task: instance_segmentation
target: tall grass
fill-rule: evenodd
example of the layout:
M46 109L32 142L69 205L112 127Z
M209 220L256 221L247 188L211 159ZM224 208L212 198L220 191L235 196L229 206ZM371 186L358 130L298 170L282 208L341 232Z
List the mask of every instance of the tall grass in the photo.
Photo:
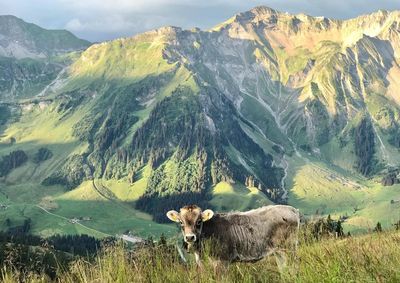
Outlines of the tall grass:
M400 282L400 232L383 232L357 237L351 237L343 239L330 239L309 243L301 243L296 254L288 254L286 267L280 271L274 257L270 257L255 263L236 263L228 264L218 263L210 258L207 251L203 257L203 268L198 268L190 259L188 264L183 264L174 246L147 247L129 251L122 246L105 248L96 258L95 262L89 262L82 259L76 261L66 270L59 272L57 282L205 282ZM2 269L0 278L5 282L19 282L22 274L14 274L11 269ZM50 280L44 276L28 274L23 277L26 282L47 282Z

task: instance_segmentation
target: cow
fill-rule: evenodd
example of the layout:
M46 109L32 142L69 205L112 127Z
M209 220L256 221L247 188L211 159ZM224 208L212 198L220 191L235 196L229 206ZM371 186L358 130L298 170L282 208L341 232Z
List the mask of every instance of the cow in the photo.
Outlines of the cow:
M167 217L171 220L180 224L184 242L188 251L194 251L197 264L201 265L200 257L201 243L203 240L210 239L213 257L225 262L233 262L237 261L252 262L260 260L269 255L274 253L281 258L276 258L279 265L278 259L282 262L282 252L285 248L297 248L297 233L300 223L300 218L299 211L291 206L283 205L271 205L262 207L244 212L216 213L209 209L203 210L195 205L188 205L181 208L179 213L173 210L167 212Z

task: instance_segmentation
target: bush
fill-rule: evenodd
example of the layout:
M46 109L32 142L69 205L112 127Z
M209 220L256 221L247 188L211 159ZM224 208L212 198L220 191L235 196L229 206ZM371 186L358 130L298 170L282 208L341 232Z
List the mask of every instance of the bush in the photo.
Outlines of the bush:
M10 110L7 106L3 105L0 105L0 125L4 125L7 122L11 115L11 111Z
M38 164L47 160L51 158L52 158L53 154L49 149L45 148L40 148L35 155L33 161Z
M24 164L28 159L28 157L25 152L21 150L11 152L8 156L3 156L1 161L0 162L0 177L4 177L14 169Z
M62 185L67 187L67 189L72 189L80 185L84 180L88 180L92 177L91 173L91 169L89 167L85 162L84 157L79 155L74 155L69 157L64 166L59 170L46 179L41 183L44 185L53 185L57 184Z

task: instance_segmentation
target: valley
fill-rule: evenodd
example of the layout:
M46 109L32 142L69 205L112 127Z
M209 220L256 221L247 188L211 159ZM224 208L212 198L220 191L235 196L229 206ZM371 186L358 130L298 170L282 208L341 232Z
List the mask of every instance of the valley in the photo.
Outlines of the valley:
M344 220L344 230L359 233L373 229L378 221L388 228L400 219L400 184L394 176L392 185L386 186L382 180L400 168L400 113L398 77L400 73L400 11L381 11L345 21L284 13L265 7L258 7L239 14L209 30L186 30L176 27L165 27L130 37L94 44L81 40L66 31L54 31L32 28L42 35L42 42L27 40L35 36L22 20L11 18L20 31L7 35L3 30L10 18L0 18L0 31L9 41L0 44L0 231L20 225L27 219L32 219L31 232L43 236L84 233L98 237L127 233L142 237L165 235L172 236L178 232L174 225L166 224L165 211L192 202L220 211L245 210L273 203L287 203L296 207L309 219L330 215ZM61 32L68 41L60 43L58 37Z

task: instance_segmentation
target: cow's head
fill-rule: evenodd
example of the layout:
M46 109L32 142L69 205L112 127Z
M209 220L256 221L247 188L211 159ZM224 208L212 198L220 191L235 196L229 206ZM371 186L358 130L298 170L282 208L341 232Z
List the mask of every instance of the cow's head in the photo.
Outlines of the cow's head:
M186 242L190 247L194 243L200 239L203 223L204 222L212 218L214 214L213 210L208 209L204 211L199 207L195 205L188 205L181 208L179 214L177 211L173 210L167 212L167 217L171 220L175 222L180 223L185 243Z

